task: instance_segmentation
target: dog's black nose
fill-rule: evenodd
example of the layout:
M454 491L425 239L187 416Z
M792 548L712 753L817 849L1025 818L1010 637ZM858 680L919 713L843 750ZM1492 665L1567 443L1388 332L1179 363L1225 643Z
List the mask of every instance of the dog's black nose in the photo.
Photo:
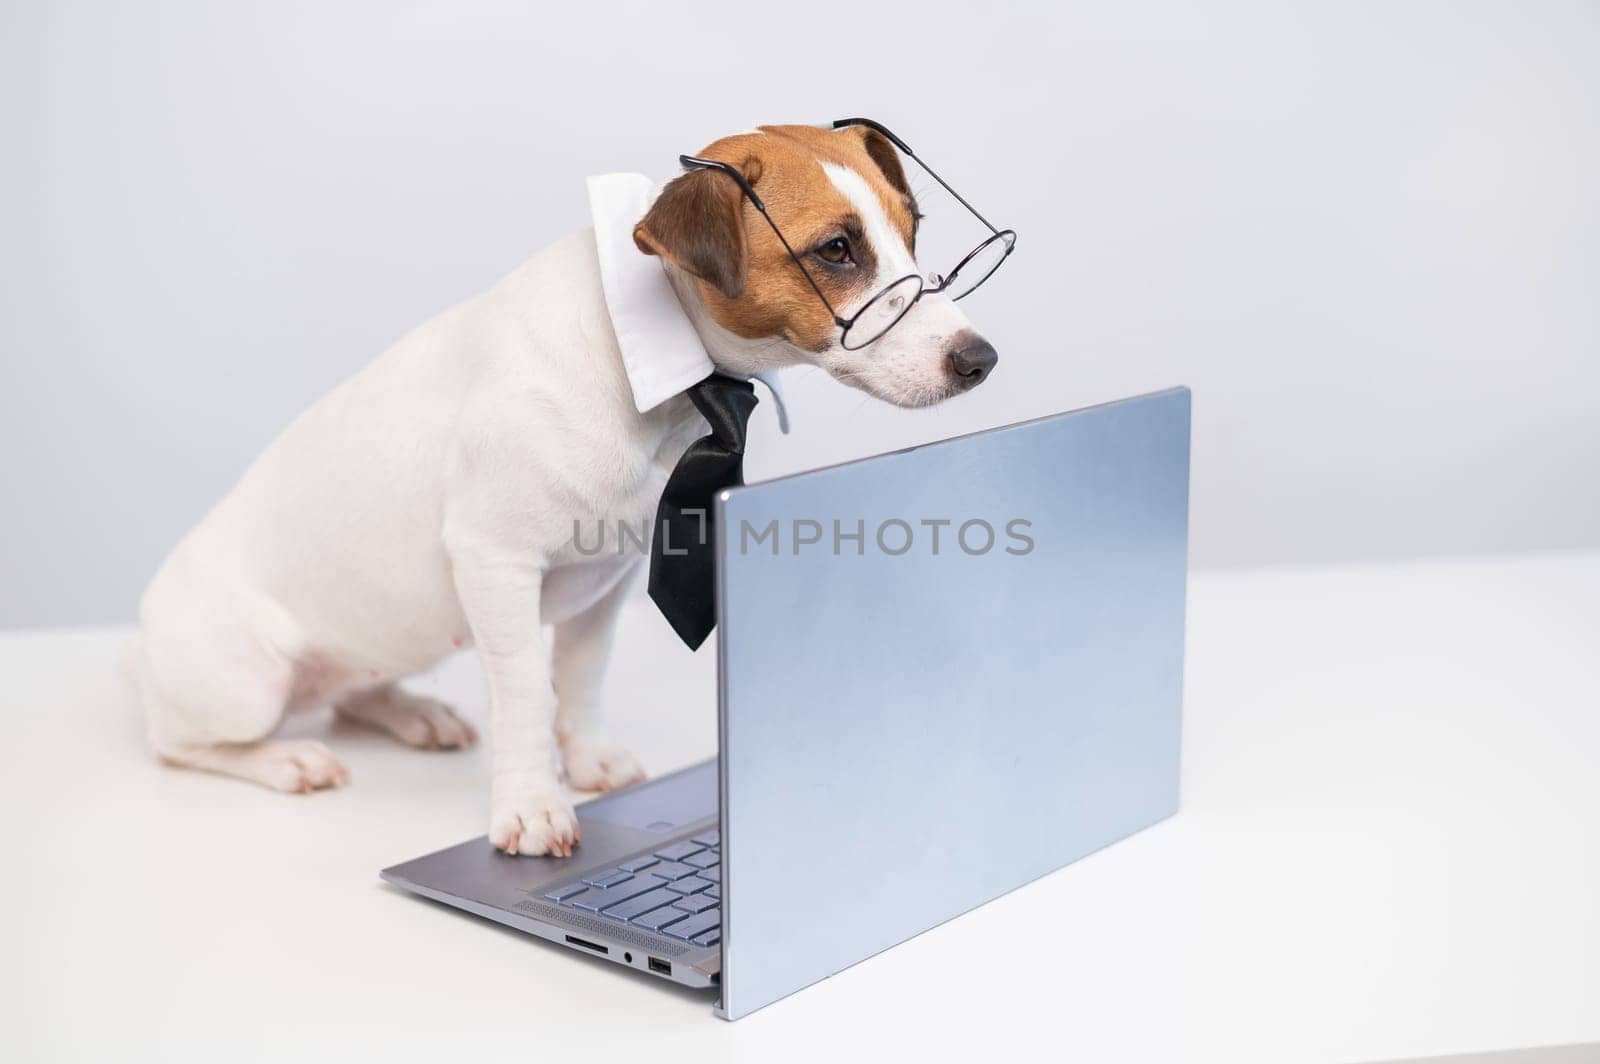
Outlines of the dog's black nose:
M965 388L975 387L984 380L999 360L997 353L990 343L972 334L958 341L958 345L948 356L951 370L962 382Z

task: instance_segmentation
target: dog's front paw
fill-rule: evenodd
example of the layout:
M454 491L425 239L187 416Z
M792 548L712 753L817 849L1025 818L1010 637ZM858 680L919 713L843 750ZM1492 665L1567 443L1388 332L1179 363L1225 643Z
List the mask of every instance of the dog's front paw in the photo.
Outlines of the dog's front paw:
M512 855L569 857L581 838L576 816L571 804L557 787L534 786L498 793L493 797L489 839L497 849Z
M592 733L573 737L562 743L563 760L569 782L576 789L590 791L608 791L641 781L646 777L643 769L631 753L603 735Z

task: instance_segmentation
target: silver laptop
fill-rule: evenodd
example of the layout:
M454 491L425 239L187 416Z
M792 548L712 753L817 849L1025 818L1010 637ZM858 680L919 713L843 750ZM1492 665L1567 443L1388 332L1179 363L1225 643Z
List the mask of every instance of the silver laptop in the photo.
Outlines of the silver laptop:
M718 990L717 1015L735 1020L1166 817L1178 809L1191 395L1178 388L729 491L717 503L720 758L580 805L582 845L571 859L502 856L483 837L385 870L382 877L405 889L652 977Z

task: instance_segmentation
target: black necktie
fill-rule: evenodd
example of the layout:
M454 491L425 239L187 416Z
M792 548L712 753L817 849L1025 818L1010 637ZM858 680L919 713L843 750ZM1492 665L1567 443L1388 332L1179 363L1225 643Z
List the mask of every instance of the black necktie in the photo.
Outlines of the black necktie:
M715 626L713 501L718 490L744 484L742 467L748 419L758 401L751 383L715 373L688 389L687 394L711 428L711 433L693 442L680 460L666 483L658 508L652 543L648 592L674 630L692 650L698 648Z

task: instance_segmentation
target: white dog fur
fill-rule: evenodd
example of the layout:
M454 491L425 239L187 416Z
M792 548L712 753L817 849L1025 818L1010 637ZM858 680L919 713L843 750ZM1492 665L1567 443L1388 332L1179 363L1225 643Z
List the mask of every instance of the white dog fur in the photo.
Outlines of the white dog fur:
M640 763L600 727L600 690L617 612L642 561L638 554L582 556L572 546L575 524L649 523L673 464L707 425L681 394L642 414L636 410L602 293L593 235L586 230L545 249L490 290L427 322L295 420L165 561L143 599L133 667L154 748L167 762L242 777L282 791L307 791L345 782L348 773L322 742L271 738L286 712L332 703L340 715L388 730L414 746L460 747L477 738L472 726L447 706L401 691L396 682L473 645L488 678L492 743L491 842L508 853L568 855L578 840L577 822L557 771L579 790L611 789L643 778ZM779 338L742 339L713 321L697 279L664 262L685 311L719 370L741 376L801 362L817 363L840 379L893 402L916 406L954 394L945 360L953 342L972 333L963 314L945 298L925 298L897 328L865 351L805 350ZM822 172L859 212L877 252L875 276L863 292L916 269L913 254L860 174L830 163Z

